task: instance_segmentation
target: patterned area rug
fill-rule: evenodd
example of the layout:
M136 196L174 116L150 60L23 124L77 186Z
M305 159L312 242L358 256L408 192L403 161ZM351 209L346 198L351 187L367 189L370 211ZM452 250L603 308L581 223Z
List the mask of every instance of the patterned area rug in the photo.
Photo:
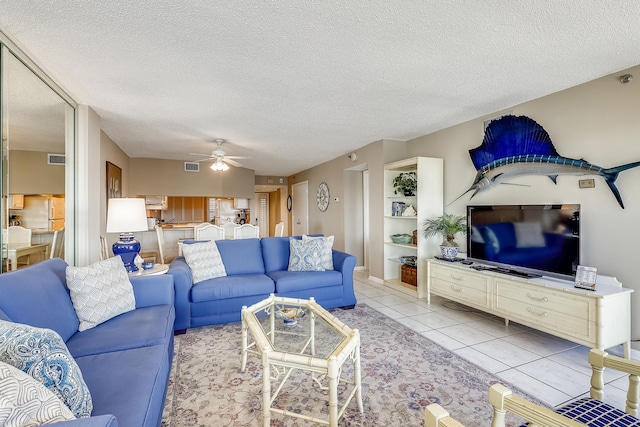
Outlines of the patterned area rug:
M438 403L445 407L453 416L467 426L489 426L492 418L492 409L487 400L489 386L499 381L524 398L527 394L513 386L364 304L358 304L354 310L331 310L334 315L352 328L358 328L361 335L361 358L364 413L359 412L355 399L350 403L339 422L340 426L374 427L379 426L422 426L424 409L429 403ZM241 322L189 329L186 334L176 337L174 362L162 423L162 427L208 426L262 426L262 367L257 355L249 355L246 372L241 372ZM318 389L308 373L294 371L276 401L277 407L293 412L326 417L328 394ZM272 415L271 426L310 426L318 424L291 417ZM345 364L342 377L352 378L352 369ZM339 388L339 397L343 397L351 391L346 385ZM520 421L514 417L508 420L510 426L519 425Z

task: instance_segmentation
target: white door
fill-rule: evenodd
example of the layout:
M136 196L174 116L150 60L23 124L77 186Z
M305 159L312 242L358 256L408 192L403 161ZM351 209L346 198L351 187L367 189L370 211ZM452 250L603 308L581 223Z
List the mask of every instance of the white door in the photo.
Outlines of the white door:
M256 197L258 202L258 207L257 226L259 227L259 231L260 237L269 237L269 193L256 193Z
M363 241L363 253L364 251L363 267L368 270L369 262L369 246L370 242L369 229L369 171L365 170L363 173Z
M292 218L293 222L292 227L292 235L297 236L304 234L308 234L308 181L297 183L292 185Z

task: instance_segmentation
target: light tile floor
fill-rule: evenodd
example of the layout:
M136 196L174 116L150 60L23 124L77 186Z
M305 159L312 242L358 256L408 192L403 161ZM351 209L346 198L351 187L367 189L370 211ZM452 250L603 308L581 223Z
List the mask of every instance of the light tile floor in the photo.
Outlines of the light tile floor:
M586 360L589 348L512 322L507 327L502 319L433 295L429 305L425 299L418 299L413 291L395 286L387 286L368 279L368 271L357 269L354 275L354 287L358 303L366 304L474 363L493 373L498 377L518 386L552 407L558 407L581 396L588 396L590 384L591 367ZM611 370L605 370L605 401L624 410L625 395L628 382L624 375ZM623 352L622 346L607 350L613 354L621 356ZM631 359L640 360L640 351L632 350Z

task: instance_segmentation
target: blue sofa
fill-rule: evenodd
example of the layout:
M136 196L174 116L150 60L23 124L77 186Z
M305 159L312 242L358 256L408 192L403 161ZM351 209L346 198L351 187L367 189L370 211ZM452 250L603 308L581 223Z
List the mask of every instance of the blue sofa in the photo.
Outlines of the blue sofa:
M92 417L51 424L58 426L81 427L117 426L124 427L158 427L161 422L173 355L173 328L175 317L173 302L173 277L168 275L160 276L131 277L136 303L136 309L113 318L93 328L78 333L79 321L74 309L66 283L65 269L67 265L62 259L51 259L17 271L0 275L0 319L54 330L65 340L67 347L77 363L92 396L93 406Z
M242 305L249 306L266 298L272 293L287 297L305 298L314 297L317 302L325 308L342 307L353 307L356 303L353 285L353 274L356 258L344 252L332 250L334 270L306 272L288 271L289 255L289 237L267 237L258 239L220 240L216 242L228 276L207 280L194 285L190 268L183 257L175 258L171 263L168 273L174 277L176 318L175 329L179 330L206 325L240 321Z

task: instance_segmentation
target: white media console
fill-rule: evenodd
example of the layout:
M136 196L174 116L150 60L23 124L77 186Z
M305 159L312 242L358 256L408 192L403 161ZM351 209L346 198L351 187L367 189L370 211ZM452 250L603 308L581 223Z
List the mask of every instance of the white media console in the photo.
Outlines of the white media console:
M458 262L450 262L432 259L427 261L427 298L430 302L430 295L435 294L491 314L504 318L506 323L510 320L589 347L603 349L623 344L625 357L629 358L630 346L630 297L633 290L610 284L597 284L595 291L575 288L573 282L548 277L532 278L521 278L487 270L479 271Z

